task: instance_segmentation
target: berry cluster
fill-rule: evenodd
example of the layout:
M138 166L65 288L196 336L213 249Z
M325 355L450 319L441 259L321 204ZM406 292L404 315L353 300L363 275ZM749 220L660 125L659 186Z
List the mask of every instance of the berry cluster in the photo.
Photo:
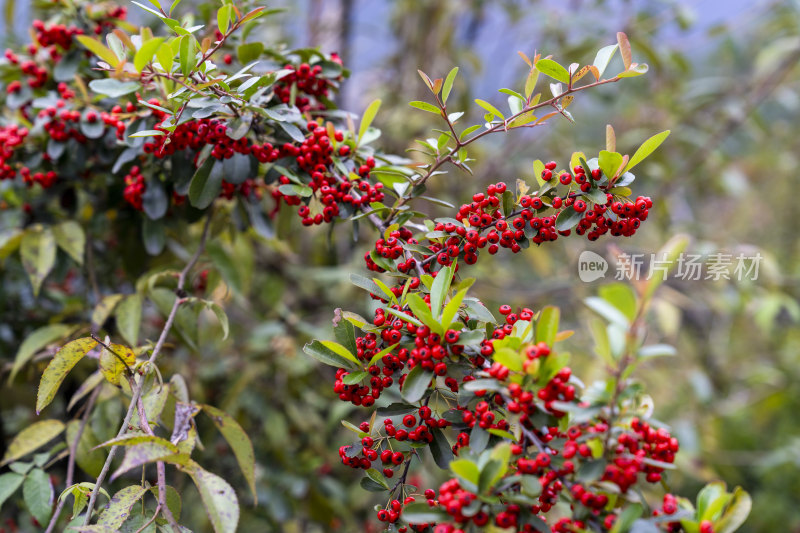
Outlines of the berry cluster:
M63 24L51 24L48 26L42 21L37 19L33 21L32 25L34 32L34 41L41 47L46 48L51 47L55 51L56 47L62 51L67 51L72 47L74 36L84 34L83 30L75 26L67 26Z
M6 126L0 126L0 180L14 179L16 176L16 169L9 163L13 157L15 149L24 143L29 133L29 129L14 124Z
M665 428L654 429L647 423L635 418L631 422L632 433L623 433L617 439L617 445L615 449L616 458L606 469L603 479L618 485L623 492L637 482L639 472L644 473L647 481L653 484L661 481L663 469L658 463L672 464L679 449L678 440L670 435Z
M296 67L288 63L284 68L292 72L280 79L275 85L275 94L282 103L291 103L292 87L296 87L297 93L295 100L296 106L302 113L325 110L326 106L324 102L329 96L330 81L322 77L322 67L318 65L311 66L307 63L303 63ZM331 54L331 60L341 63L341 59L335 54Z

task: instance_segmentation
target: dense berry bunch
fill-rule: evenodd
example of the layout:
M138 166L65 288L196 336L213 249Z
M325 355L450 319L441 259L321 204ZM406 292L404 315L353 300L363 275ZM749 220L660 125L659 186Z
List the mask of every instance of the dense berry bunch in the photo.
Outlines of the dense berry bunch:
M275 93L279 100L284 103L291 103L292 91L294 87L298 94L295 98L295 104L302 113L325 110L327 106L324 102L328 99L331 82L322 76L322 66L318 64L312 66L307 63L302 63L297 66L288 63L284 68L292 72L276 82ZM331 60L341 64L339 56L331 53Z

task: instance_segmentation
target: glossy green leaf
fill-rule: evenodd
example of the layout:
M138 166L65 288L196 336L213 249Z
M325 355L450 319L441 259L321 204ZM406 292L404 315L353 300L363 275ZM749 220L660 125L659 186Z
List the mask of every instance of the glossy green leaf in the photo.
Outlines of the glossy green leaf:
M429 387L433 376L431 372L424 370L419 364L409 372L404 382L402 390L402 396L405 401L411 403L416 403L422 399Z
M111 78L104 78L90 81L89 84L89 88L96 93L108 96L113 98L117 98L128 94L133 93L141 88L140 84L137 82L123 82L119 80Z
M400 516L401 520L410 524L419 524L440 522L444 522L451 518L447 513L435 507L433 508L426 504L427 503L411 503L403 508L403 512Z
M479 484L480 472L476 463L468 459L456 459L450 463L450 469L454 474L475 485L476 487Z
M161 44L156 52L156 57L161 68L165 73L171 73L174 60L174 53L172 47L166 42Z
M164 41L164 38L152 38L142 43L142 44L134 56L134 66L138 72L141 72L144 68L152 59L161 46Z
M331 349L320 341L314 340L303 347L304 352L325 364L339 368L350 368L359 367L358 363L353 364L351 357L344 356L340 353Z
M356 144L360 144L361 140L374 119L381 105L381 100L379 99L372 101L364 112L359 128Z
M625 171L630 171L635 166L651 154L664 142L671 132L670 130L666 130L655 135L644 141L631 158L626 167Z
M215 158L209 157L195 173L191 181L188 194L191 205L199 209L206 209L217 198L221 189L224 176L223 167L223 163Z
M536 342L545 342L548 346L552 346L555 342L558 331L560 316L560 312L559 308L552 306L546 306L541 312L536 327Z
M85 47L101 59L109 64L110 66L115 67L120 63L120 59L107 47L101 43L98 39L85 35L78 35L74 37Z
M453 264L439 271L434 281L430 291L431 313L436 318L440 317L443 303L451 285L454 269Z
M179 60L182 72L184 76L188 76L195 70L197 61L196 56L197 45L194 36L190 35L181 36L179 52Z
M412 101L408 103L412 107L438 115L441 115L441 110L434 105L427 102L421 101Z
M491 104L481 99L475 99L475 102L489 113L490 113L501 119L505 118L503 114L495 107Z
M610 152L606 150L602 150L599 154L598 163L600 168L605 176L606 176L610 179L616 176L623 162L623 156L616 152Z
M446 104L454 82L459 70L459 67L454 67L448 74L445 79L443 85L441 98L442 102Z
M567 84L569 83L570 79L569 73L567 69L555 61L550 59L541 59L535 64L535 68L540 72L560 82Z

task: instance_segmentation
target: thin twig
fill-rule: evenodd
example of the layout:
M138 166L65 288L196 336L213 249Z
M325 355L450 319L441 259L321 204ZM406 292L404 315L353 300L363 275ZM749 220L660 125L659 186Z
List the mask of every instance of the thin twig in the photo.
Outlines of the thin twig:
M73 440L69 445L69 457L67 467L66 481L65 486L69 487L73 485L76 456L76 450L85 429L97 398L101 390L102 386L97 386L87 400L78 430ZM59 498L56 509L44 533L52 533L66 502L66 498Z
M179 307L185 300L184 286L188 273L194 266L203 252L208 235L213 212L209 211L202 233L198 247L196 251L179 275L176 291L176 297L161 333L148 361L148 365L153 365L165 343L176 317ZM92 512L102 483L107 475L118 446L112 446L90 496L83 525L88 525L91 519ZM127 412L116 438L120 438L126 434L134 411L141 396L144 380L142 377L132 389L132 398Z

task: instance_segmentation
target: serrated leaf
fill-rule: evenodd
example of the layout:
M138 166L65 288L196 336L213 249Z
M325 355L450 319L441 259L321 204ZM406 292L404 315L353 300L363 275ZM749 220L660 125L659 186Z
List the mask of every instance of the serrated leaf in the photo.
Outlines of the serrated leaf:
M107 503L97 522L98 525L106 526L115 530L121 527L131 514L131 509L141 498L148 489L140 485L133 485L124 488L115 493L113 497Z
M100 354L99 363L100 371L108 382L116 386L118 386L123 375L130 370L135 363L136 357L132 349L123 345L117 344L111 344L107 347L103 347Z
M26 337L20 346L15 357L8 381L11 382L19 371L34 355L47 346L67 336L74 328L65 324L53 324L39 328Z
M36 450L46 444L59 435L64 431L65 425L61 421L53 419L48 419L35 422L22 430L10 443L3 458L0 462L0 466L3 466L22 457Z
M58 351L45 369L39 384L37 395L36 412L39 413L52 401L58 389L66 376L80 359L84 358L85 354L96 346L97 342L90 337L86 337L72 341L64 346Z
M254 505L257 505L257 494L255 484L255 460L253 446L251 441L247 434L235 419L221 410L209 405L203 405L203 411L210 417L233 451L239 466L253 494L254 501Z

